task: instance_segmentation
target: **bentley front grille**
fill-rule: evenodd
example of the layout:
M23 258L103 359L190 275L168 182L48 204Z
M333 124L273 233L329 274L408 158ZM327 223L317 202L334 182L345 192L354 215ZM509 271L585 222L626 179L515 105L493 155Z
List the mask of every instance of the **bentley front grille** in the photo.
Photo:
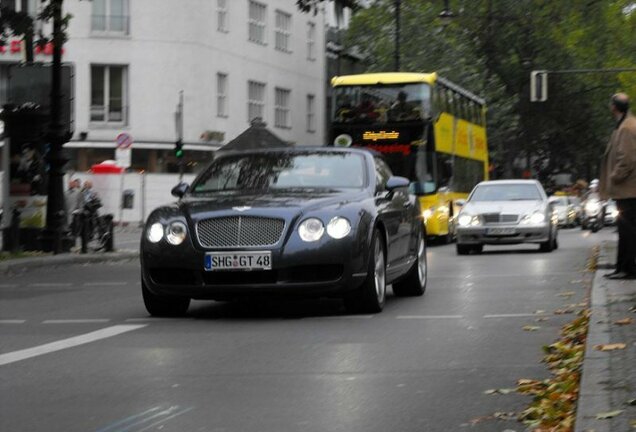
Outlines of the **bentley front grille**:
M285 222L283 219L263 217L245 216L231 216L227 217L222 217L206 219L197 223L197 235L200 243L203 247L212 248L249 247L270 246L275 245L280 239L283 233Z

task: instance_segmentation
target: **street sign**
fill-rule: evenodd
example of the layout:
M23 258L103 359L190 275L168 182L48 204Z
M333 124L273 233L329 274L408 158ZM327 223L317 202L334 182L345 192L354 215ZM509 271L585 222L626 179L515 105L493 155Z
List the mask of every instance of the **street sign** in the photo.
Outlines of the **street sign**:
M133 140L131 135L127 133L124 132L119 134L116 138L117 148L120 149L127 149L131 147L133 143Z
M117 165L123 168L129 168L131 164L131 155L133 140L131 135L124 132L119 134L116 138L116 142L117 146L115 153L115 157Z

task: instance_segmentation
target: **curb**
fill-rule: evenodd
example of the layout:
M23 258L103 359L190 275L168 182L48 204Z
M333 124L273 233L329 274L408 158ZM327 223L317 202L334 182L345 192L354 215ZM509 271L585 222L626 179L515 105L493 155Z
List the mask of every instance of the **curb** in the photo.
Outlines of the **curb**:
M617 245L615 241L603 241L600 247L600 251L598 259L596 269L614 269L615 265L616 251Z
M609 315L607 307L606 282L601 273L597 271L594 277L591 295L591 313L585 351L575 426L575 432L610 432L611 422L607 420L596 420L596 414L611 411L611 393L608 387L610 380L610 356L606 353L594 350L595 345L610 343L610 332ZM599 258L599 262L608 248L603 243Z
M47 267L75 264L98 263L117 262L135 260L139 259L139 251L135 250L119 250L121 251L111 252L84 254L68 253L57 255L27 258L20 258L0 263L0 274L16 273Z

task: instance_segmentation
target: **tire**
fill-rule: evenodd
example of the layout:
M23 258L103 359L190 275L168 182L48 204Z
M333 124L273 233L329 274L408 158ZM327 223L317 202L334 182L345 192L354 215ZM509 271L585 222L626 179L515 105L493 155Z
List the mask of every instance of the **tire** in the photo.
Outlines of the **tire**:
M481 244L477 245L472 246L471 250L477 254L481 254L483 251L483 245Z
M547 241L540 243L540 249L538 249L542 252L548 252L546 253L552 252L555 248L556 250L555 245L556 235L554 235L551 230L549 238Z
M417 242L417 256L416 261L403 279L398 282L393 284L393 292L397 297L414 296L419 296L423 295L426 289L427 281L427 267L426 246L426 242L422 231L419 232Z
M361 287L350 293L344 297L344 301L345 309L351 313L376 313L381 312L385 304L386 296L386 275L385 248L380 231L376 229L372 237L368 267L367 276Z
M472 248L472 246L470 245L465 245L457 243L456 245L456 249L457 255L468 255L470 252Z
M142 278L142 296L146 309L152 316L165 317L179 317L185 315L190 304L191 299L187 297L167 296L159 296L149 292Z

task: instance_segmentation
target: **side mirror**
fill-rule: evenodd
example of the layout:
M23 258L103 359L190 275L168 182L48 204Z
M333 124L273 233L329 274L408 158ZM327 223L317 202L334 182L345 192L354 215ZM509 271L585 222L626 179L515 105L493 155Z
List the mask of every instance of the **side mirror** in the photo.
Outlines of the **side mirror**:
M189 186L186 182L181 182L172 189L171 192L172 195L178 198L182 198L189 190Z
M393 176L388 179L388 180L385 186L387 191L390 193L399 188L405 188L409 186L410 185L410 181L406 178L397 176Z
M457 199L455 202L455 206L459 208L461 208L466 205L466 200L464 199Z

